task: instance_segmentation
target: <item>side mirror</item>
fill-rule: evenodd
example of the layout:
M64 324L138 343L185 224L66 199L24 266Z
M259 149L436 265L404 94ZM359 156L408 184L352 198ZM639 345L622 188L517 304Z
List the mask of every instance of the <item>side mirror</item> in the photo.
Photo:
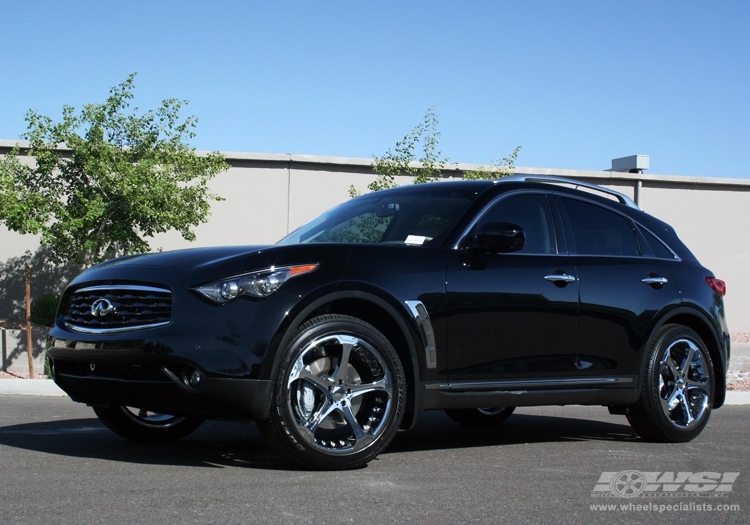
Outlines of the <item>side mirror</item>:
M486 223L479 227L473 239L475 243L494 253L506 253L519 251L525 246L525 232L521 227L515 224L502 222Z

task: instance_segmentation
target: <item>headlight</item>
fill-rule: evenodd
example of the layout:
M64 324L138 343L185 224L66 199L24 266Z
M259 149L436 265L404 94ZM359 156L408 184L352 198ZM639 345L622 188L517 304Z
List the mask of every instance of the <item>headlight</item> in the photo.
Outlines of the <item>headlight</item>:
M296 276L312 272L318 268L318 263L283 267L273 267L208 283L194 288L208 298L218 303L225 303L243 295L247 295L261 298L270 295L276 291L288 280Z

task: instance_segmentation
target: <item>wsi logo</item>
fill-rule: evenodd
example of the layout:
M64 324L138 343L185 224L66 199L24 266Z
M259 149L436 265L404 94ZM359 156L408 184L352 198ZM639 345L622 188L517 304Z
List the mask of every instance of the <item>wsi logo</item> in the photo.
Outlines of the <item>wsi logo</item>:
M608 497L631 498L638 496L664 496L668 495L677 496L699 495L705 493L724 493L732 491L733 484L740 474L739 472L643 472L635 470L626 470L618 472L603 472L593 490L592 497Z

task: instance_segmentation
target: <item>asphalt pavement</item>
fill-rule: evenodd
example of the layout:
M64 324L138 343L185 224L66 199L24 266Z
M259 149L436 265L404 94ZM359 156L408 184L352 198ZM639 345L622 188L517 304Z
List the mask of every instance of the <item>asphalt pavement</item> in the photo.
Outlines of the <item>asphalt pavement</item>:
M391 446L365 468L346 472L315 472L296 469L271 452L254 425L211 421L183 440L167 445L138 444L121 439L102 426L89 408L63 397L0 395L0 522L18 524L90 523L169 524L317 524L372 523L461 524L702 523L748 523L750 516L750 457L747 453L748 406L728 406L714 412L706 429L695 441L679 444L648 443L636 438L623 416L609 415L606 408L581 406L520 408L498 429L486 430L461 427L439 412L422 413L415 429L398 434ZM721 490L710 480L722 480ZM645 487L643 479L656 482Z

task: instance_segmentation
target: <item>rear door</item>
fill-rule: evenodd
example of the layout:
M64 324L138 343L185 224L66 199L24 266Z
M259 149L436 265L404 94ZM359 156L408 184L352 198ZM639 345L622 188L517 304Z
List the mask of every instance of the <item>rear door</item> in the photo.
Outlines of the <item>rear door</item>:
M667 263L655 257L629 218L609 208L587 200L560 196L559 201L565 213L568 244L578 272L580 297L579 352L577 366L581 377L600 377L609 378L626 386L636 386L641 362L641 353L653 326L655 315L669 304L680 304L679 289Z

